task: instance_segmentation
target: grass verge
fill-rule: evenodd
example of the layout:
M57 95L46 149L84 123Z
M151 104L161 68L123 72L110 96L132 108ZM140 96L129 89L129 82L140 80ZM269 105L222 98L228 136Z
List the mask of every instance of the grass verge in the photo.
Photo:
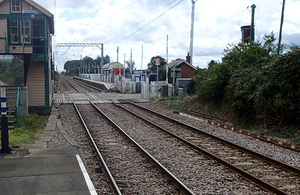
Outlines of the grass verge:
M33 141L38 138L38 134L46 125L48 117L42 116L35 114L30 114L29 116L21 117L19 118L18 123L18 127L14 129L9 131L9 147L12 148L20 148L21 144L31 143ZM0 145L1 143L1 139L0 140ZM1 134L0 137L1 138Z

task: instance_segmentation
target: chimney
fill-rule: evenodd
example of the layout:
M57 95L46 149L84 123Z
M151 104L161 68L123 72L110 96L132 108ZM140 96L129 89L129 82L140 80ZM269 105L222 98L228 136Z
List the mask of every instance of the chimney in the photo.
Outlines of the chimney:
M190 62L190 57L189 53L187 53L186 60L189 64Z

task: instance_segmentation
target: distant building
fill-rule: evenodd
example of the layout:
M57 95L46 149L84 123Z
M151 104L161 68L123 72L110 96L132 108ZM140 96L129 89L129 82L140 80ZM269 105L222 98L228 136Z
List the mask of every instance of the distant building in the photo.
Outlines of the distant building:
M124 68L122 64L118 62L111 62L113 63L108 63L103 66L102 68L102 72L104 77L104 81L109 82L114 82L114 77L118 75L120 75L120 76L124 75Z
M52 45L51 38L54 34L54 22L53 15L48 11L38 4L31 0L0 0L0 53L9 54L31 54L31 61L24 67L25 77L25 84L28 88L28 103L29 109L43 109L50 110L52 102L52 84L51 80L52 60Z
M176 59L178 60L174 60L169 63L169 68L181 69L181 74L180 78L193 78L195 76L197 68L192 65L187 61L182 59Z

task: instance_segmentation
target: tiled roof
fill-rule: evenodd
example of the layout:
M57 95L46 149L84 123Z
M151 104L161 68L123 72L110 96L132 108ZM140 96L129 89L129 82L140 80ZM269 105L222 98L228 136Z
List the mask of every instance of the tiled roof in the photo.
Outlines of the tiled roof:
M121 63L117 62L112 62L114 63L108 63L106 64L101 68L106 69L121 68L123 68L123 65Z
M170 68L175 67L176 67L182 64L183 63L187 64L187 65L196 70L197 68L192 65L185 60L181 59L176 59L178 60L174 60L169 63L169 67L172 67Z
M53 14L51 13L47 10L32 0L23 0L34 7L50 18L50 33L53 34L54 34L54 23ZM0 3L4 2L6 0L0 0Z

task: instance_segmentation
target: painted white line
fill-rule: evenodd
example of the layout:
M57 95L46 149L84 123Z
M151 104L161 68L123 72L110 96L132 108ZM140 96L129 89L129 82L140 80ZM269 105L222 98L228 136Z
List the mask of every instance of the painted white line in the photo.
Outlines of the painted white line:
M97 195L97 193L91 180L89 176L87 171L86 170L84 165L79 155L76 155L76 157L78 161L79 165L84 177L86 182L91 195Z

